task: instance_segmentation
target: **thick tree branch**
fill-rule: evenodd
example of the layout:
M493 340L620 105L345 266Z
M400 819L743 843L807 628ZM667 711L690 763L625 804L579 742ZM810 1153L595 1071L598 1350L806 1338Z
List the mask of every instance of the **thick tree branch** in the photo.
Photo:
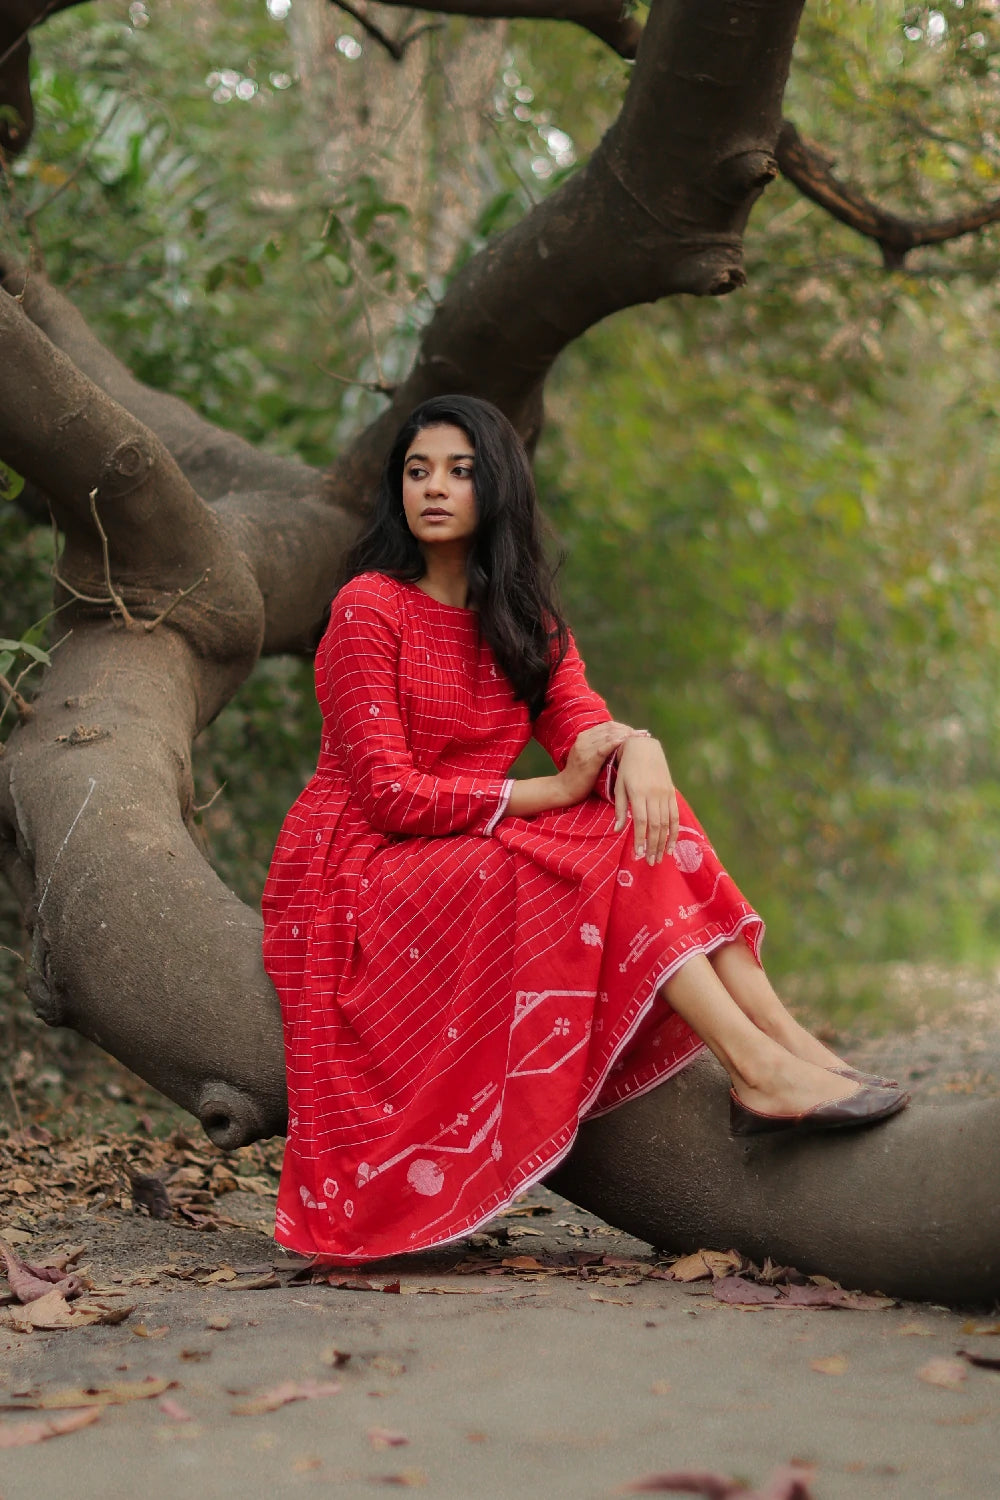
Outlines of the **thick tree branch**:
M518 19L568 21L586 29L624 58L630 60L635 57L643 29L628 10L626 0L443 0L443 4L429 0L421 8L440 13L466 16L483 19ZM415 33L400 39L389 38L371 20L364 9L344 0L330 0L352 16L399 60ZM413 10L412 0L379 0L383 4Z
M697 6L659 2L653 6L621 116L582 170L470 261L450 287L426 333L414 368L382 418L358 438L328 474L329 493L346 505L352 496L369 493L392 432L417 400L446 391L470 391L498 402L530 441L540 428L542 382L564 347L599 320L624 307L678 293L719 295L743 285L742 233L753 202L778 170L772 153L780 125L780 106L800 9L799 0L702 0Z
M184 401L144 385L94 335L77 309L41 275L33 272L27 280L19 267L0 265L0 287L19 297L28 316L83 374L158 436L190 483L207 502L237 491L272 492L288 497L315 493L319 480L318 472L297 460L265 454L246 441L218 427L196 414Z
M887 270L903 267L909 252L921 246L939 244L965 236L1000 220L1000 197L960 213L937 220L906 219L883 208L868 198L859 189L835 176L831 159L815 144L804 140L791 122L785 121L778 138L777 157L782 174L805 196L822 207L835 218L878 244Z

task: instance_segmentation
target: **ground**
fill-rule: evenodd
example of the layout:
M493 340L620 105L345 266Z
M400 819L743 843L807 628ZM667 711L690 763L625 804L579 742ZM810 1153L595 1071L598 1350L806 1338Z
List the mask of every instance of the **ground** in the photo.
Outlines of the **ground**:
M671 1281L671 1259L538 1188L471 1242L315 1283L302 1263L279 1252L270 1237L279 1143L225 1155L205 1142L194 1123L91 1048L43 1032L19 1010L2 1017L13 1057L0 1176L0 1223L15 1252L36 1263L82 1246L76 1265L96 1284L87 1301L126 1318L63 1331L19 1331L13 1307L0 1312L0 1432L66 1416L60 1400L99 1414L89 1426L3 1452L0 1500L162 1500L189 1493L203 1500L257 1500L277 1494L366 1496L388 1487L421 1489L444 1500L533 1496L580 1500L625 1493L630 1482L668 1470L711 1470L759 1485L790 1459L815 1465L808 1492L817 1500L946 1497L980 1500L997 1494L1000 1371L955 1358L958 1350L1000 1361L999 1323L991 1310L888 1305L845 1309L743 1308L717 1300L721 1281ZM891 1070L921 1092L1000 1089L1000 982L981 976L899 971L887 978L911 1024L843 1038L859 1064ZM166 1179L173 1208L163 1221L133 1206L126 1168Z

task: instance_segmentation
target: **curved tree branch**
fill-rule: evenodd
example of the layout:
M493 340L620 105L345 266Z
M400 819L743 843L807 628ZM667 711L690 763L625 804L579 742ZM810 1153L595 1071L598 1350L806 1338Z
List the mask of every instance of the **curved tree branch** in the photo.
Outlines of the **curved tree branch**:
M38 272L27 277L20 268L0 265L0 287L20 299L27 315L72 362L74 366L159 437L189 481L205 500L212 501L237 491L272 492L292 497L317 491L319 472L298 460L268 454L199 416L184 401L143 384L98 340L74 305Z
M435 12L485 19L518 19L567 21L586 29L624 58L630 60L635 57L643 29L629 11L626 0L443 0L442 4L429 0L420 8ZM400 39L389 38L371 19L361 7L342 0L330 1L355 18L361 26L399 60L414 37L414 32ZM413 10L412 0L380 0L381 4Z
M15 156L26 148L32 132L34 117L30 88L30 55L29 32L53 14L83 2L83 0L0 0L0 107L12 111L13 117L0 117L0 150Z
M939 244L965 236L1000 220L1000 197L946 218L934 220L905 219L881 207L852 185L838 178L832 170L833 162L819 147L803 138L791 122L785 120L778 138L777 159L782 173L803 195L823 208L835 218L879 244L886 269L901 269L909 252L921 246Z

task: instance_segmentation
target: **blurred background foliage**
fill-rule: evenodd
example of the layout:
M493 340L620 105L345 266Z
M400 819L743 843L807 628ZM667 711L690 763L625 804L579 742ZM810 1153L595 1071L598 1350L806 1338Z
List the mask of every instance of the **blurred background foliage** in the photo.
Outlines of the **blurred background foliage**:
M717 302L678 299L618 316L571 347L548 384L549 420L537 460L542 497L563 559L561 591L592 675L619 715L662 736L675 774L740 882L768 919L770 966L783 977L812 976L814 998L835 1008L844 967L931 960L993 967L1000 958L1000 802L994 754L1000 712L998 596L998 229L911 255L904 270L885 272L878 252L778 180L755 211L747 238L749 289ZM404 366L447 278L430 253L441 225L362 153L323 159L295 21L314 0L143 0L70 10L34 33L37 130L30 152L8 168L0 211L4 242L37 254L113 349L140 375L262 446L324 464L381 399L367 387ZM786 113L874 197L901 214L932 217L1000 193L1000 20L993 2L903 8L877 0L821 0L807 8ZM519 23L507 27L476 139L464 156L427 136L431 182L459 181L467 218L448 244L453 269L562 179L614 119L629 67L576 27ZM222 875L248 899L257 900L279 819L313 768L318 727L308 663L266 660L197 747L203 830ZM49 610L50 535L0 498L0 636L19 639ZM452 18L421 39L423 95L445 109L450 57L470 40L469 23ZM339 11L330 67L365 69L378 45ZM2 940L19 942L8 905Z

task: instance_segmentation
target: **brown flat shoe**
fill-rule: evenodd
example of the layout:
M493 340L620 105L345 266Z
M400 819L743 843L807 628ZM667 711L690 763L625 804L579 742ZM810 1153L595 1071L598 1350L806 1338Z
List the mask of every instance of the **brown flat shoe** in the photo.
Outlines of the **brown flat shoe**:
M845 1066L845 1067L827 1069L832 1073L850 1080L866 1085L884 1088L899 1088L898 1080L868 1073Z
M889 1117L904 1108L909 1101L909 1094L899 1089L863 1085L853 1094L844 1099L821 1104L801 1113L771 1115L754 1110L739 1099L734 1090L730 1089L730 1132L734 1137L795 1130L803 1133L863 1127Z

